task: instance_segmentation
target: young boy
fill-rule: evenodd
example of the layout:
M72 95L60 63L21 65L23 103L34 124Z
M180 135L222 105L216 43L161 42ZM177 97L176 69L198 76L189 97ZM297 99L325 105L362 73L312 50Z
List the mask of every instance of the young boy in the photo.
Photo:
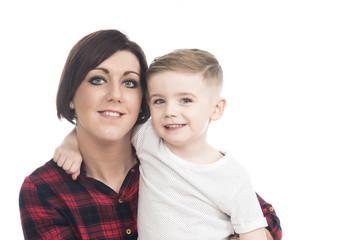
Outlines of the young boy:
M230 234L237 233L241 239L266 239L264 228L267 224L252 186L248 173L245 168L227 154L217 150L207 143L206 137L210 121L218 120L222 116L226 102L221 96L221 92L223 79L221 67L215 57L208 52L196 49L181 49L155 59L147 71L148 99L152 118L145 123L136 127L132 138L132 142L140 160L140 185L138 209L138 231L139 239L194 239L227 239Z

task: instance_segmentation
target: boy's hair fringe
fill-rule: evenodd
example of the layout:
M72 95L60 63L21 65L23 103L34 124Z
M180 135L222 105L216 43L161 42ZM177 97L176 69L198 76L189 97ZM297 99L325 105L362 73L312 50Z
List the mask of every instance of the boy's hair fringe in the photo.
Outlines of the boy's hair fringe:
M205 80L212 81L221 89L223 81L223 76L222 69L218 61L214 55L206 51L198 49L177 49L172 52L162 56L155 58L148 69L146 75L147 80L154 74L163 72L167 71L171 71L187 73L201 73Z

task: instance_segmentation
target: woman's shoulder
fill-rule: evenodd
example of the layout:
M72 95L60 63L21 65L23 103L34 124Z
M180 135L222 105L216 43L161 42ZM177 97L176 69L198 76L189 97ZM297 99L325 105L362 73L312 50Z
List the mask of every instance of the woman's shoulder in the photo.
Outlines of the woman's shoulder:
M40 167L36 169L29 175L25 178L20 190L19 197L19 204L21 211L38 211L39 214L46 214L47 210L53 209L57 208L60 212L67 208L68 201L71 201L75 191L79 191L81 184L77 181L72 180L72 177L64 172L62 168L58 167L56 163L52 160L50 160Z
M70 178L71 179L70 175L67 174L64 170L57 166L57 163L55 163L52 158L42 166L36 169L29 175L25 178L24 183L30 183L33 185L37 186L54 185L60 184L62 182Z

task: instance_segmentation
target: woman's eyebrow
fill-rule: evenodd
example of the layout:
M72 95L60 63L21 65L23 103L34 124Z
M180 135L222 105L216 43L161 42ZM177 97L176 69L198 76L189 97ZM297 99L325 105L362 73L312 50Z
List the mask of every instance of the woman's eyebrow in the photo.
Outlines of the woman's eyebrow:
M109 70L105 68L96 68L93 70L100 70L106 73L107 74L109 74Z
M139 76L140 76L140 73L133 71L126 71L123 75L125 76L129 74L135 74ZM100 70L106 73L107 74L109 74L110 73L108 69L104 68L100 68L100 67L98 68L93 69L96 70Z
M136 75L140 76L140 73L133 71L126 71L124 74L124 76L132 73L132 74L136 74Z

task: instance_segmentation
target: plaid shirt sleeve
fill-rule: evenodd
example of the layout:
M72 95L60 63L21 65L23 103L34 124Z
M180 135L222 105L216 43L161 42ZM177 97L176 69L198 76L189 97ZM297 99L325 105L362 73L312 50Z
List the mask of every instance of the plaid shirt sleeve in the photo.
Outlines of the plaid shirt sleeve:
M24 182L21 188L19 199L19 204L22 223L23 227L24 237L26 239L65 239L70 240L77 239L73 234L72 229L62 215L46 201L46 197L42 196L42 193L38 191L36 186L32 182L30 177L27 177Z
M280 223L280 221L272 205L266 202L257 194L256 194L262 209L264 216L265 217L268 224L268 226L267 228L270 232L274 240L281 240L282 238L282 229Z

